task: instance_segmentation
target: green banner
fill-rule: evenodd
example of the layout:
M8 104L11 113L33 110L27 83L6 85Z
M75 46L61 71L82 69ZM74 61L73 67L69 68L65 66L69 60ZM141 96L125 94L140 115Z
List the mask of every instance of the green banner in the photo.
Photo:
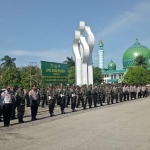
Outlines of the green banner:
M48 84L53 83L53 84L57 83L55 84L64 83L68 83L68 71L67 64L58 63L50 62L41 61L42 78L42 83L44 84Z

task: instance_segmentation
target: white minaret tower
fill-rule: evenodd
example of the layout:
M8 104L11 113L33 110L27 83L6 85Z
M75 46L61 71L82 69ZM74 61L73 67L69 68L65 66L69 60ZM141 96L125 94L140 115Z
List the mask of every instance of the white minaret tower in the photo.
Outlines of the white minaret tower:
M100 40L99 45L99 51L98 49L99 57L99 68L104 69L104 55L103 44L102 40Z

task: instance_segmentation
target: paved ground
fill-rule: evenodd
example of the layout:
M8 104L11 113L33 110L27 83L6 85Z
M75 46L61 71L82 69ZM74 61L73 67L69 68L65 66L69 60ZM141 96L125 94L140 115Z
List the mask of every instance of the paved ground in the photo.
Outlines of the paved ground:
M16 120L11 121L12 126L8 128L4 128L2 123L0 123L0 149L7 150L48 150L46 149L55 150L150 150L150 116L149 118L150 110L150 97L144 98L107 106L100 107L84 110L80 107L75 113L71 112L70 107L65 111L69 113L63 115L59 115L60 111L58 107L55 110L56 117L50 118L47 109L48 108L40 109L37 117L41 120L30 122L30 113L28 107L25 115L25 119L26 123L18 125Z

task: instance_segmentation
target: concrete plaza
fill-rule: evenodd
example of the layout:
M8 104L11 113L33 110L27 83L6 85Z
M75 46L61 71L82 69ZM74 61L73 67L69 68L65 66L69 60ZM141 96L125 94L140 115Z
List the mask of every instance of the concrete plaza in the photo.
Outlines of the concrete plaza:
M37 117L39 120L32 122L30 120L30 109L26 108L25 120L25 124L17 124L17 120L11 121L12 126L8 127L3 127L3 123L0 123L0 149L5 150L48 150L46 149L53 150L150 150L150 116L149 118L150 110L150 97L139 99L106 106L83 110L79 107L76 112L71 112L70 107L66 109L66 114L60 116L60 108L58 107L55 108L55 112L56 116L52 117L49 117L48 108L39 108L39 112Z

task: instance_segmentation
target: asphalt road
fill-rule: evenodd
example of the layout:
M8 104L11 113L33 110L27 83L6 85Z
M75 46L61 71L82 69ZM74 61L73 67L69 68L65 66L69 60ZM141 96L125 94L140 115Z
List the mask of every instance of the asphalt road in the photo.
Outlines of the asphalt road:
M39 120L32 122L30 120L30 109L26 108L25 120L25 124L17 124L17 120L11 121L12 127L3 127L3 123L0 123L0 150L48 150L46 149L53 150L150 150L150 116L149 118L150 110L150 97L139 99L106 106L83 110L79 107L76 112L71 112L70 108L66 108L66 114L60 116L60 111L59 107L55 107L55 112L56 116L52 117L49 117L47 106L46 108L39 108L39 112L37 117Z

